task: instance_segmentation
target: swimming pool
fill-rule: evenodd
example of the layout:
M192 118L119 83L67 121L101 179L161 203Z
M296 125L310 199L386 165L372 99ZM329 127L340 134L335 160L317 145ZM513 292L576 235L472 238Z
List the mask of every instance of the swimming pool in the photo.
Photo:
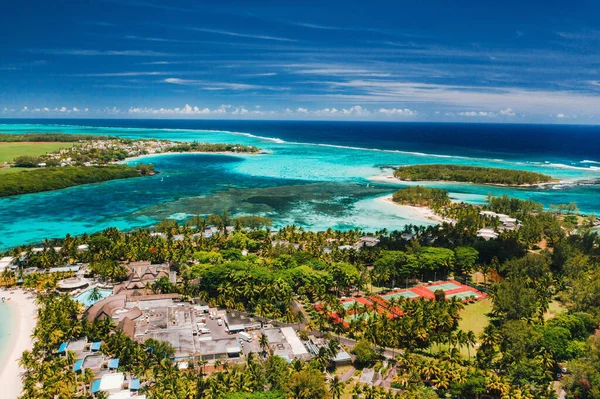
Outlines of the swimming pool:
M88 307L101 300L111 295L112 293L112 289L98 289L98 291L100 298L92 300L91 296L93 289L89 289L75 296L74 299L84 305Z

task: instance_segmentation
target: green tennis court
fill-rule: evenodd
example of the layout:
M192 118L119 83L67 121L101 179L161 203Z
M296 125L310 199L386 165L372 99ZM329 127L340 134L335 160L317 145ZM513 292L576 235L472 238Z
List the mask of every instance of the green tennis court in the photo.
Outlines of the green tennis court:
M461 288L460 286L453 283L443 283L445 284L441 284L432 286L427 286L426 288L431 291L434 292L440 289L444 291L447 291Z
M479 295L476 293L472 291L464 291L466 292L461 292L447 295L447 299L448 298L456 297L460 299L464 299L472 297L479 298Z
M400 292L386 295L381 296L385 299L389 301L390 299L395 298L402 297L410 299L415 298L421 296L411 291L402 291L404 292Z
M368 320L369 317L369 313L365 313L363 314L357 314L350 316L346 317L344 320L349 323L350 322L354 320L360 320L364 321Z

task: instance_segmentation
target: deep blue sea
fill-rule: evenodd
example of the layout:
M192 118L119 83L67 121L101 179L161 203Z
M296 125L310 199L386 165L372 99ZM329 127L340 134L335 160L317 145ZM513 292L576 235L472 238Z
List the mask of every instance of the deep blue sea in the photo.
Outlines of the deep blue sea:
M311 229L340 228L389 229L400 228L409 223L432 223L417 214L403 213L382 198L401 186L380 178L389 174L392 166L423 163L449 163L523 169L548 173L562 182L542 188L515 189L452 183L429 184L448 189L454 199L481 203L487 194L507 194L521 198L530 198L546 205L575 201L583 212L600 212L600 128L587 126L336 122L260 121L124 120L4 120L0 122L0 133L53 132L101 134L134 138L156 138L185 141L224 142L256 145L269 153L263 155L237 156L185 154L156 156L130 162L153 163L160 174L152 177L109 182L57 191L0 199L0 248L41 241L46 238L97 231L112 226L127 229L154 224L162 218L184 219L190 215L220 212L225 209L234 214L262 214L272 217L277 227L291 223Z

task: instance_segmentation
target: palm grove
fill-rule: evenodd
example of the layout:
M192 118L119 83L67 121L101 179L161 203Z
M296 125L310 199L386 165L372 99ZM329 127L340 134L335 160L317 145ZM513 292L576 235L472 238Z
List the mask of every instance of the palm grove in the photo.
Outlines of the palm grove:
M77 261L89 263L92 272L113 283L124 278L123 262L145 260L157 263L168 262L180 277L176 285L163 278L146 289L159 293L177 292L187 298L198 297L213 305L236 309L299 326L303 335L316 330L349 340L358 367L373 367L383 374L392 376L392 390L354 383L342 383L328 364L339 342L332 339L331 348L307 363L286 362L276 356L249 356L243 364L219 364L216 372L206 375L202 361L184 372L169 360L173 348L153 340L138 345L106 321L89 324L79 317L83 309L67 296L53 292L57 278L41 273L25 276L24 287L38 290L40 306L33 350L22 355L26 370L24 398L86 397L91 376L72 374L73 358L53 355L59 342L84 335L107 343L101 350L122 360L119 368L143 379L145 392L152 398L280 398L340 398L343 394L362 399L398 397L414 398L445 397L478 398L483 394L499 398L549 398L555 395L552 385L559 375L569 398L600 398L600 338L594 334L600 315L600 238L589 229L589 218L569 218L554 210L548 211L529 201L490 197L486 209L509 214L523 221L523 229L502 232L498 239L486 241L475 237L478 229L498 222L480 213L481 208L459 203L443 209L457 221L429 227L406 226L405 231L378 231L379 245L357 249L345 249L363 237L361 230L313 232L290 226L271 234L268 219L256 217L232 218L227 214L193 218L183 225L168 220L156 226L161 236L144 229L126 233L113 228L100 233L44 242L45 251L33 253L29 247L13 248L12 254L27 253L21 266L51 267ZM339 298L379 287L392 287L451 276L466 280L476 271L495 277L484 282L493 303L488 322L480 336L458 326L465 303L437 295L435 301L395 299L383 310L354 305L354 317L346 326L327 316L332 312L345 315ZM21 277L18 272L4 271L0 280L3 285L14 285ZM550 301L558 301L565 312L548 317ZM211 225L219 230L208 238L198 233ZM82 243L90 246L86 252L76 250ZM560 369L567 363L569 372L564 376ZM391 311L402 317L388 317Z

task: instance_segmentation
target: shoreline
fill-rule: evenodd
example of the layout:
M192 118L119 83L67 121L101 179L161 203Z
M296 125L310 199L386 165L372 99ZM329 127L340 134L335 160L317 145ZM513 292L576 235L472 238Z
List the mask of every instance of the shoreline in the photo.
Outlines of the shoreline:
M420 207L408 205L402 205L397 203L392 200L392 194L384 196L375 198L375 201L379 203L392 204L397 208L397 215L404 217L408 216L425 219L435 222L439 224L444 222L451 223L455 223L456 221L452 219L442 217L434 212L431 208L427 207Z
M239 156L243 157L250 156L255 156L268 154L267 152L261 151L255 153L245 152L230 152L224 151L214 152L192 151L187 152L163 152L152 154L145 154L127 158L121 161L114 162L117 164L123 164L128 162L146 158L153 157L171 155L183 155L187 154L204 155L220 155Z
M448 183L455 184L469 184L476 185L497 187L514 188L514 189L523 188L541 187L563 183L563 181L559 180L548 182L533 184L511 185L496 183L481 183L465 182L445 180L403 180L391 175L378 175L366 178L371 181L376 182L399 184L403 183L406 184L414 183L419 184L431 184L429 183L440 184Z
M9 399L18 398L21 393L22 385L22 381L21 376L24 371L19 365L19 361L24 351L32 348L33 344L31 337L36 324L37 312L33 295L20 289L9 290L3 289L0 292L0 297L6 297L7 299L4 303L0 303L0 306L11 306L12 316L10 320L3 321L12 325L9 334L9 338L3 343L8 349L0 360L0 385L2 388L2 397Z

